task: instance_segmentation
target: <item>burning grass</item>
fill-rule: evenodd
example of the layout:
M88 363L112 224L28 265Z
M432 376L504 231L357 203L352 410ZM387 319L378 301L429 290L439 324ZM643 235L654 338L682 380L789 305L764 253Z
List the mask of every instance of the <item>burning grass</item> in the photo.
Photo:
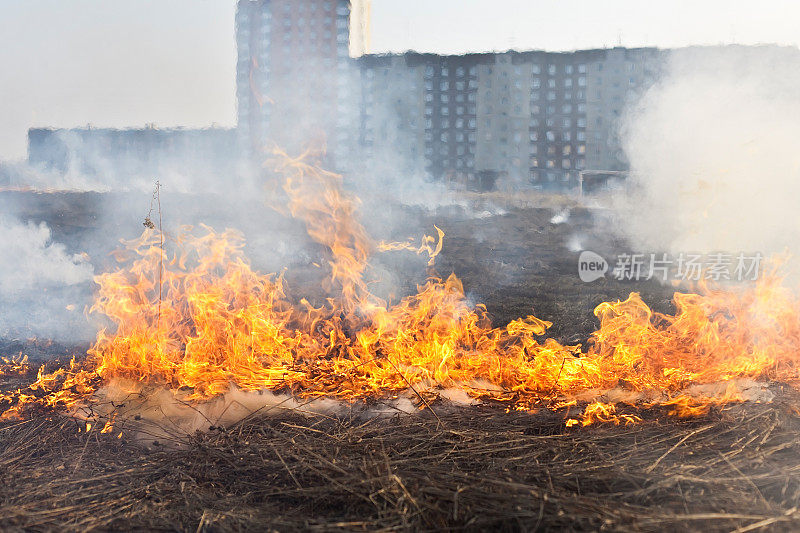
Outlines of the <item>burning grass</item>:
M96 277L98 292L93 311L109 321L86 357L57 369L42 368L34 378L23 360L4 361L5 376L30 378L27 385L0 395L0 457L5 483L0 490L0 525L10 528L241 530L245 529L535 529L540 526L585 529L751 529L797 526L799 412L796 388L800 374L800 304L775 271L748 287L701 287L697 294L675 293L673 313L654 313L637 293L594 309L600 325L585 346L564 344L545 336L551 324L530 314L495 328L484 306L471 304L455 274L441 279L432 271L414 294L388 302L373 292L369 257L379 249L418 251L433 259L442 251L444 235L376 246L355 216L358 202L344 191L338 177L302 161L283 157L278 164L284 204L329 255L323 302L292 296L283 275L263 275L251 268L238 232L188 229L175 235L150 229L118 251L119 268ZM238 394L238 406L256 402L229 423L207 415ZM413 416L388 416L400 401ZM187 413L194 415L194 426L172 419Z
M116 252L121 268L97 276L98 292L92 311L107 319L110 327L101 331L85 362L51 373L42 372L30 388L0 398L3 418L23 417L28 406L71 408L96 402L98 388L112 380L163 385L175 391L189 390L188 401L205 401L226 393L232 387L246 391L270 390L302 398L328 397L348 401L383 400L410 390L427 407L427 395L443 389L458 389L472 399L502 403L513 409L557 408L589 401L582 418L569 420L570 425L617 419L622 424L636 422L635 416L616 416L617 407L600 400L609 389L622 391L615 403L670 406L672 414L682 417L704 414L712 405L751 399L738 384L752 380L798 382L800 367L800 306L794 294L782 287L774 270L754 286L727 289L702 287L698 294L674 293L675 314L654 313L637 293L621 301L601 303L594 311L601 324L586 346L562 344L545 336L551 323L530 315L513 320L504 327L493 327L484 306L470 304L456 275L440 278L431 273L416 293L390 303L370 290L370 256L378 249L415 249L433 259L441 252L443 235L424 237L418 247L410 242L375 245L356 217L358 201L343 189L340 177L300 160L282 156L276 170L283 178L282 199L290 214L304 222L310 237L329 251L326 301L315 304L290 295L283 276L261 274L252 269L244 253L244 239L235 231L216 232L209 228L166 236L170 249L164 250L165 234L151 228Z
M519 413L483 407L440 410L438 419L426 411L417 416L366 417L363 411L335 416L304 416L290 410L253 416L228 427L215 427L182 439L145 443L93 429L86 433L83 423L63 417L40 417L0 428L0 528L7 530L167 530L192 531L291 530L525 530L563 528L574 530L692 530L727 531L796 530L800 523L800 423L793 389L776 390L778 399L772 405L736 404L689 421L663 420L664 410L639 411L644 420L637 425L564 429L564 413Z

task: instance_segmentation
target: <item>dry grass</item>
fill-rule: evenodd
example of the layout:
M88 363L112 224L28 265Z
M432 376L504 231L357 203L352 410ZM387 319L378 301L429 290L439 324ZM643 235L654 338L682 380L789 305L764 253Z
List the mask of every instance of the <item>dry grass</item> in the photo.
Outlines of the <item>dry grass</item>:
M368 418L363 415L308 418L295 413L252 418L225 429L216 428L175 442L142 443L112 434L79 431L82 424L56 415L0 427L0 530L159 530L184 531L303 530L528 530L560 528L575 530L796 530L800 525L800 418L787 399L768 405L738 405L696 421L664 420L659 412L650 412L639 426L563 429L563 413L509 413L486 407L439 412L440 422L428 413L392 418Z

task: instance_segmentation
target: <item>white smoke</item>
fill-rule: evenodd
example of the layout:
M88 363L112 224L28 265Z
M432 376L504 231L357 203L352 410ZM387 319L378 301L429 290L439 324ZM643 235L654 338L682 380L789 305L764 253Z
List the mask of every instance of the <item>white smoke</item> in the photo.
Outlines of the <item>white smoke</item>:
M56 335L71 339L85 338L89 326L81 313L87 301L88 287L93 275L93 268L85 255L70 254L64 245L52 241L50 229L44 224L22 223L10 217L0 217L0 247L3 251L0 257L0 336L23 337L39 336L52 337Z
M92 270L85 256L68 254L63 244L52 242L50 230L45 223L36 224L30 223L24 225L11 219L0 219L0 245L4 251L0 259L0 293L4 296L13 296L20 292L63 285L73 285L91 280Z
M789 249L800 255L800 212L797 201L800 196L800 53L797 48L771 46L751 47L730 46L710 48L688 48L671 53L661 80L648 91L629 114L625 133L626 151L631 164L634 202L629 204L624 226L634 245L645 251L661 250L677 254L683 252L760 252L767 255Z

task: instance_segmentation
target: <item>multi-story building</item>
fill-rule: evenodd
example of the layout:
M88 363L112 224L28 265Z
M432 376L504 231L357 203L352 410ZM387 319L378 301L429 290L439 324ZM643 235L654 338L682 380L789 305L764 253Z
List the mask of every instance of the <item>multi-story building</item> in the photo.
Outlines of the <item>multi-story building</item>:
M167 158L167 152L150 145L159 142L187 147L180 152L215 154L215 161L234 160L244 151L260 161L274 145L295 154L308 148L325 147L330 158L325 163L336 169L379 176L388 172L424 174L437 179L469 184L500 181L513 187L562 188L576 185L582 171L620 171L627 167L620 144L619 128L625 104L655 79L663 54L658 49L605 49L558 53L534 51L455 55L421 54L417 53L369 55L369 0L239 0L236 18L237 62L238 147L230 146L231 135L150 130L105 131L79 130L60 131L30 130L30 163L45 163L61 171L78 168L94 174L108 160L135 173L141 169L141 157L133 163L128 156L145 150L147 162ZM206 145L216 141L220 149ZM192 158L202 162L202 154Z
M625 104L653 81L661 59L660 51L653 49L611 49L558 53L533 51L451 56L408 53L401 55L362 56L359 60L362 92L360 140L364 156L375 161L400 161L404 169L424 169L436 178L470 182L482 173L500 175L513 184L547 188L563 188L565 184L576 184L581 170L623 170L626 164L619 143L619 124Z
M457 55L405 54L365 55L369 38L369 2L344 0L239 0L237 16L239 132L254 154L273 143L294 152L325 143L336 167L378 173L387 171L424 172L435 178L469 182L488 174L512 184L554 189L577 183L581 170L623 170L626 165L618 134L623 105L653 79L661 59L660 50L619 48L557 53L539 51Z
M43 172L84 178L110 189L125 189L141 185L149 187L154 180L171 181L175 188L200 191L214 189L223 177L235 176L238 172L237 163L238 140L236 130L228 128L185 129L181 128L161 129L152 125L139 129L119 129L90 127L69 129L31 128L28 132L28 165Z
M588 62L586 76L587 165L590 169L619 171L627 169L627 161L621 147L620 134L625 107L655 82L668 51L651 48L614 48L601 51L594 61Z
M368 21L369 3L346 0L239 0L236 18L238 56L237 79L238 127L244 143L251 153L258 154L274 144L293 152L314 144L327 146L329 154L347 159L357 130L356 113L358 99L356 71L350 58L364 53L368 44Z

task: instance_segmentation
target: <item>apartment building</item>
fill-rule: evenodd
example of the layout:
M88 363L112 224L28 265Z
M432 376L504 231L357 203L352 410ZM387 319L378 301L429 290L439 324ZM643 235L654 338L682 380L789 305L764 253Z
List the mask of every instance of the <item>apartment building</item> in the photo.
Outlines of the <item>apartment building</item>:
M239 0L236 22L238 50L237 84L238 128L243 144L255 155L274 145L296 152L308 146L326 145L335 169L378 173L390 170L423 173L439 179L470 183L487 174L515 187L562 188L577 184L581 170L618 171L627 167L618 136L624 105L655 79L664 54L660 50L615 48L569 52L515 51L482 54L444 55L415 53L367 55L369 40L369 2L342 0Z
M357 125L357 72L351 58L364 52L368 44L368 23L369 3L344 0L239 0L236 17L238 128L243 144L249 152L257 156L275 145L290 151L297 151L309 145L326 146L329 152L343 160L350 157Z
M582 170L622 170L627 166L620 146L619 131L624 105L655 80L663 55L656 49L615 49L557 53L539 51L445 56L413 53L364 56L357 60L361 74L361 117L359 138L364 157L377 165L381 161L399 161L406 170L423 169L435 178L470 182L483 172L501 176L512 185L555 188L575 185Z

